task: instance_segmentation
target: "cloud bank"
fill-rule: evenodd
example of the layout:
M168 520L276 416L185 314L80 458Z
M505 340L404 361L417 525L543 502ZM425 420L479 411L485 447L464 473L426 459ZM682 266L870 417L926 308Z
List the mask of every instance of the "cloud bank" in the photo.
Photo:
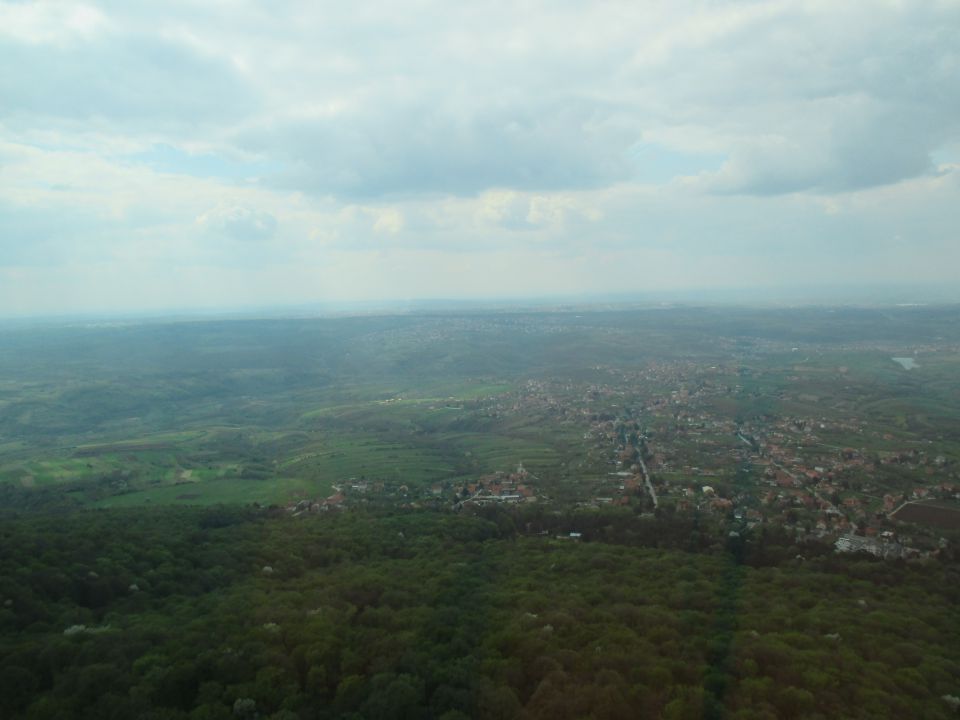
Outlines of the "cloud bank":
M848 2L506 3L376 2L349 9L341 3L104 2L0 2L0 214L0 301L10 314L86 309L128 310L183 306L262 305L330 299L522 296L838 283L960 283L960 241L953 218L960 203L960 5L952 1Z

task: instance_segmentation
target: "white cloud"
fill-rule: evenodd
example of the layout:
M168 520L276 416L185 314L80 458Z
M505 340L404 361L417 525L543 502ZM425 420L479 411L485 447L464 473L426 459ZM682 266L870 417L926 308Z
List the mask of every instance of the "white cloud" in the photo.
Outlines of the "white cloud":
M335 3L104 2L0 2L0 160L0 300L50 297L53 283L78 288L113 272L154 284L156 304L231 298L235 281L262 302L311 295L428 295L513 292L521 278L529 291L766 284L816 277L947 282L956 278L955 208L960 202L956 150L960 143L960 5L954 2L792 1L695 3L450 3L433 0L348 6ZM126 303L120 282L97 289L102 302ZM197 278L201 266L211 289L175 287Z
M24 43L40 45L57 45L61 46L80 41L89 40L105 30L108 25L105 15L97 7L81 3L69 2L40 2L5 3L0 6L0 36L5 35Z
M277 220L272 214L261 210L257 210L243 203L221 203L214 207L204 212L196 218L196 224L202 228L216 234L221 234L245 242L262 241L270 239L274 234L277 228Z
M373 225L373 231L376 233L395 235L403 229L404 223L404 215L396 208L391 207L380 210L375 213L376 219Z

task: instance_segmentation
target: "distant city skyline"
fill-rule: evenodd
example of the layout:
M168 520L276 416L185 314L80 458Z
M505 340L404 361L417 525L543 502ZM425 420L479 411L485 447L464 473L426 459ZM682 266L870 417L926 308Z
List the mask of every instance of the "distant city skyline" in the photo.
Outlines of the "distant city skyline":
M152 3L101 2L0 2L0 171L0 317L147 313L415 301L627 297L797 302L960 302L960 3L941 1L586 3L512 3L372 2L359 7L313 2Z

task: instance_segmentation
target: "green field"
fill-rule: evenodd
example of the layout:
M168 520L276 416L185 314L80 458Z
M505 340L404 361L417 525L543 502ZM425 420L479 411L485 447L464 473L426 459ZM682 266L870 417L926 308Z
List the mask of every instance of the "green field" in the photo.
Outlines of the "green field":
M281 477L268 480L248 480L237 478L222 478L160 486L112 496L94 503L96 507L112 508L129 507L142 507L153 504L211 505L225 503L251 504L256 503L263 505L283 504L292 500L308 497L327 497L332 491L330 482L309 481L299 478Z

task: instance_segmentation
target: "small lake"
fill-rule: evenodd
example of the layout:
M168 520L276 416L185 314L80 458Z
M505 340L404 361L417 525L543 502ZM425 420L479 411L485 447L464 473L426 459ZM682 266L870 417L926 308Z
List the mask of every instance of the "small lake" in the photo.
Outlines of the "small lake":
M909 357L894 357L890 359L899 364L906 370L910 370L915 368L919 366L913 358Z

